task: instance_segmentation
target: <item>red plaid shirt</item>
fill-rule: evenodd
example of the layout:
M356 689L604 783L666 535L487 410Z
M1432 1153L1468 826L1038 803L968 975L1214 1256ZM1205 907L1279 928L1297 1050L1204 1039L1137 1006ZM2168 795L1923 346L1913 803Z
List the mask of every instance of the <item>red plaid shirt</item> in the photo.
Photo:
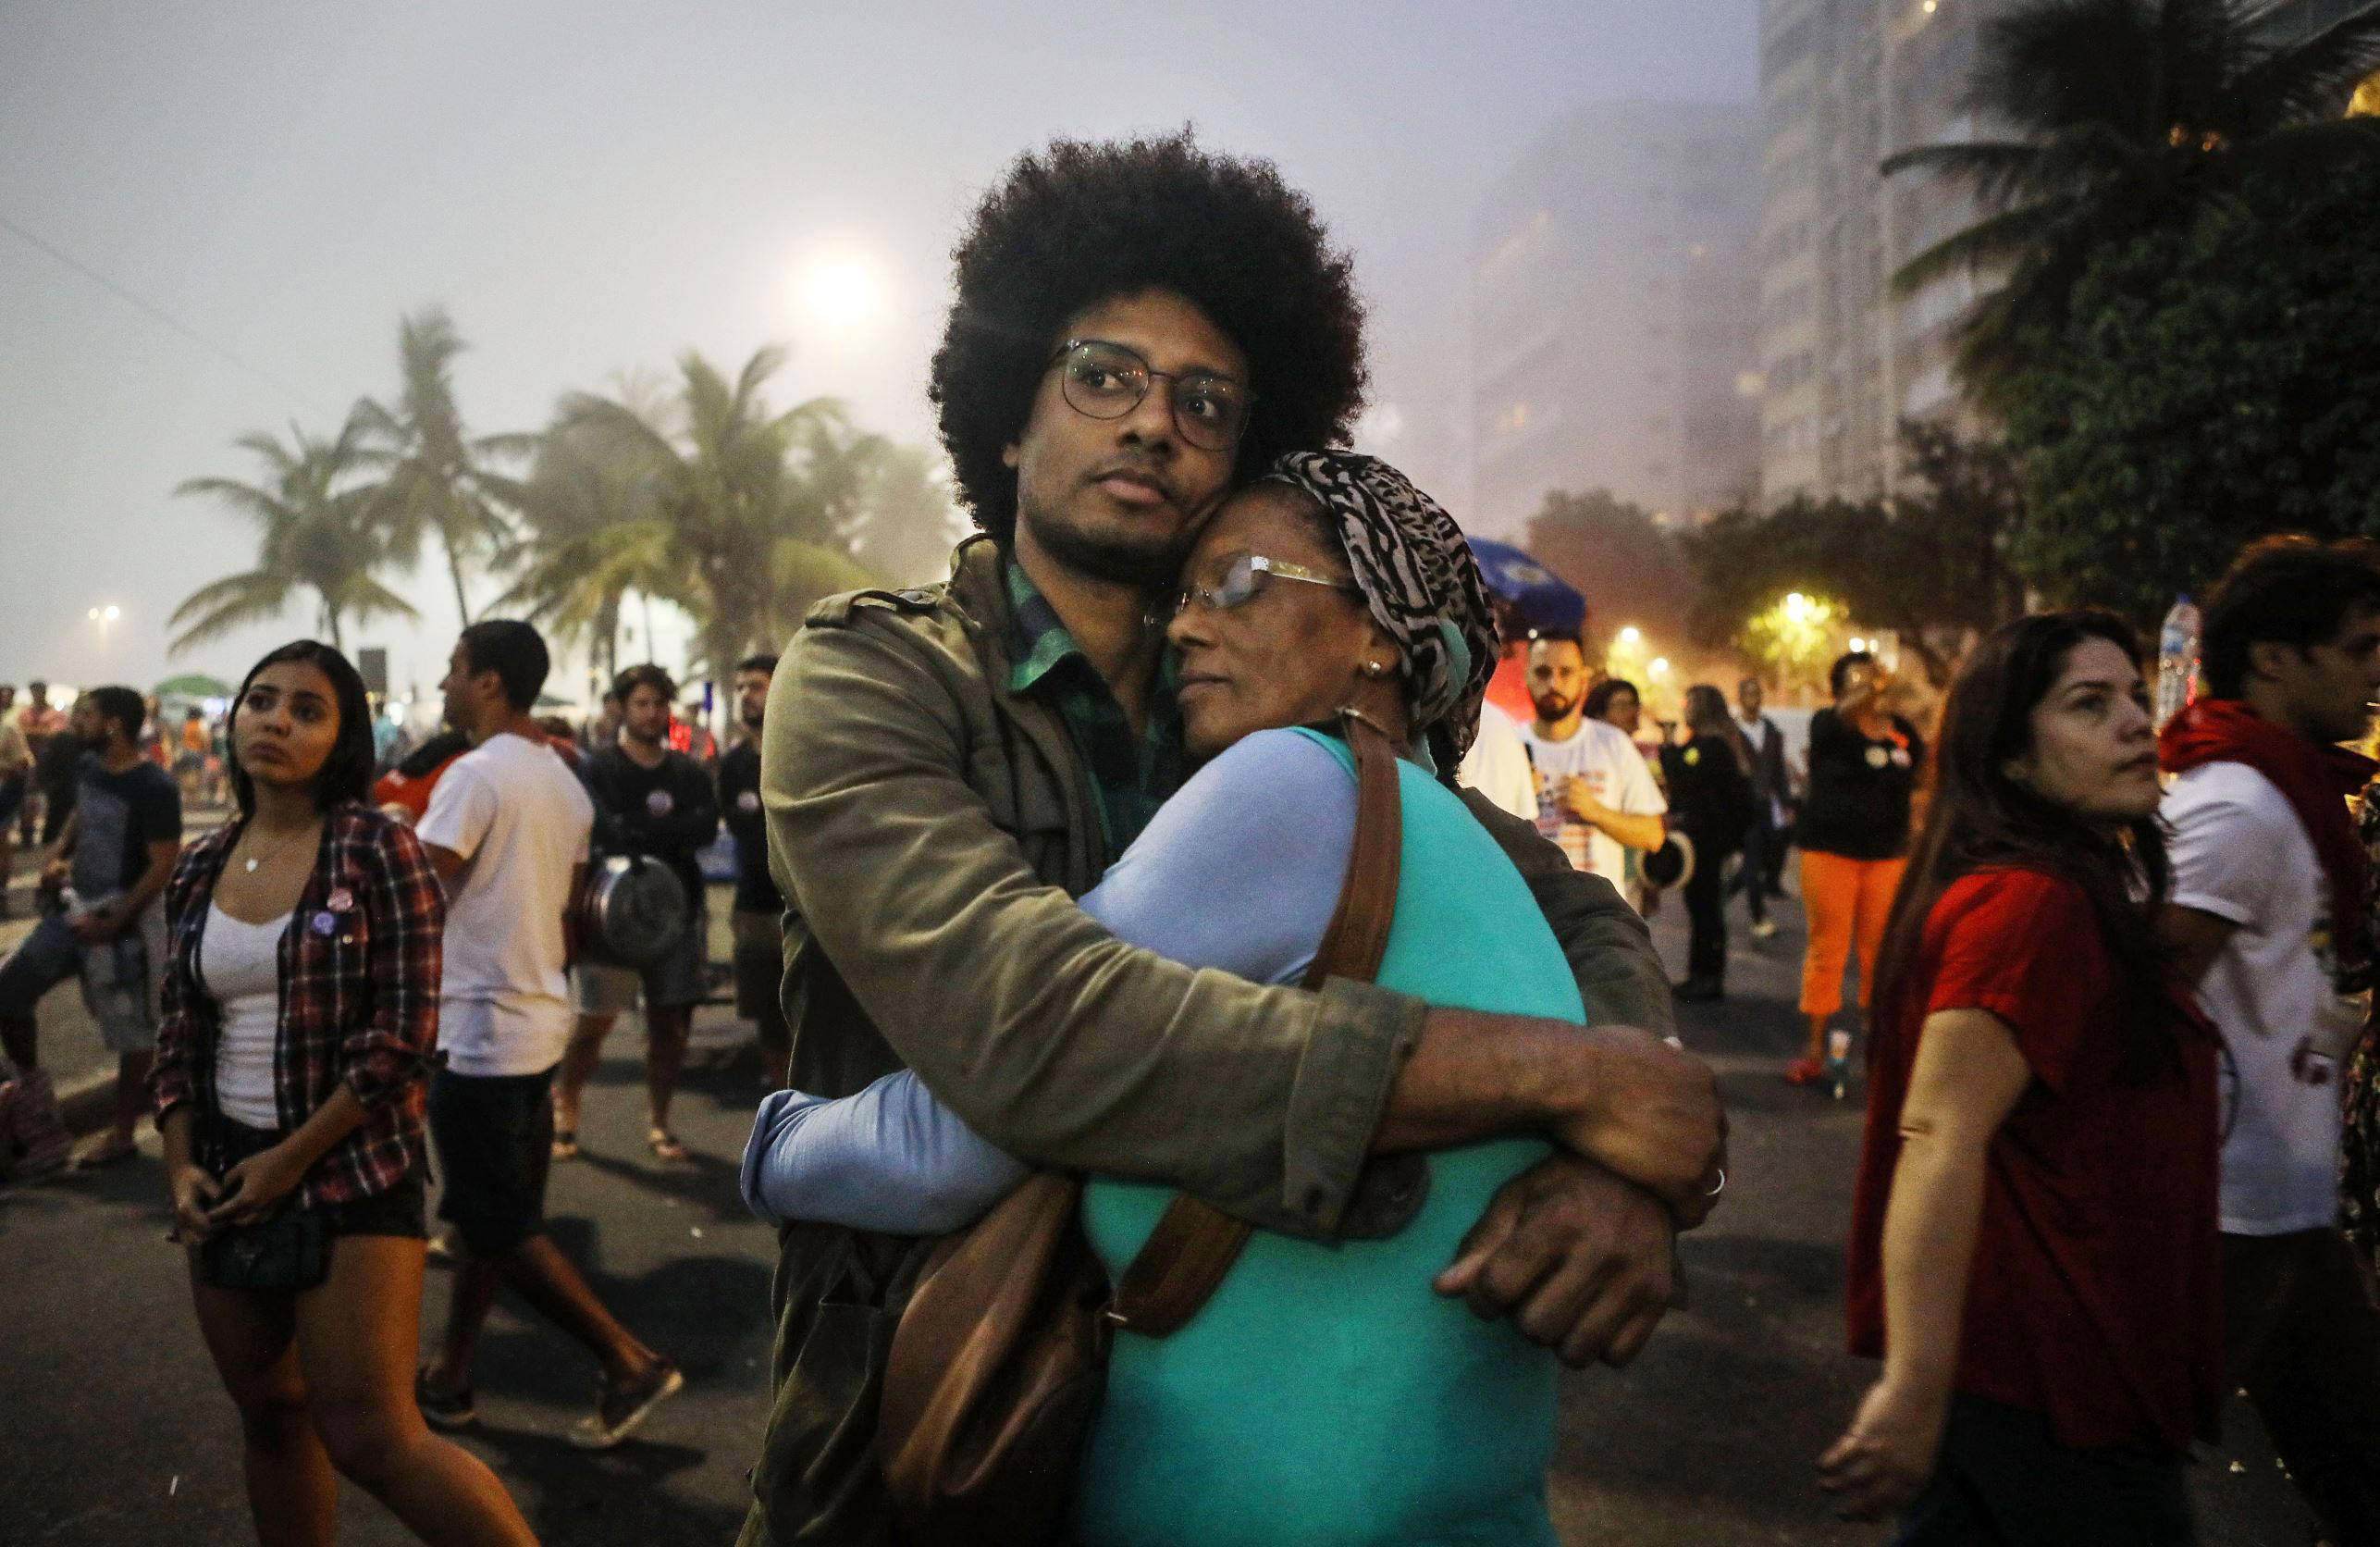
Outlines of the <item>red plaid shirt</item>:
M347 805L328 813L315 863L278 948L281 992L275 1064L276 1099L283 1132L296 1130L343 1083L367 1110L363 1123L308 1170L295 1195L300 1207L340 1204L386 1190L425 1159L425 1080L438 1033L445 895L412 829L364 805ZM158 1120L184 1103L197 1103L200 1162L217 1169L208 1154L220 1011L200 977L201 945L215 883L243 823L233 822L186 847L165 890L169 946L154 1077Z

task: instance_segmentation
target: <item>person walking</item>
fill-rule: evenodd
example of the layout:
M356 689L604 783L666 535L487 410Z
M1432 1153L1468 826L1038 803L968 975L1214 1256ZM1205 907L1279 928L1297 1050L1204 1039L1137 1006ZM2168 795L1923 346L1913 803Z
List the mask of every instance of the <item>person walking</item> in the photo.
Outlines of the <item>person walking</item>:
M684 1383L675 1365L627 1331L545 1232L543 1213L554 1129L552 1080L572 1030L566 973L571 944L567 913L585 876L593 811L588 797L538 729L531 710L550 669L549 652L535 627L513 620L482 620L462 631L442 683L446 721L468 736L472 749L445 768L416 832L449 897L449 926L440 986L440 1066L431 1079L427 1116L445 1180L438 1215L452 1224L460 1252L443 1339L416 1379L416 1400L432 1424L454 1429L477 1419L470 1369L498 1286L508 1286L595 1355L603 1370L594 1413L573 1427L571 1442L586 1449L614 1446Z
M1801 885L1808 932L1798 1003L1808 1027L1808 1051L1788 1066L1784 1077L1794 1084L1815 1083L1828 1077L1828 1023L1842 1007L1844 969L1856 952L1860 979L1858 1008L1864 1012L1871 1004L1877 957L1905 861L1914 793L1923 770L1925 747L1912 724L1882 710L1879 699L1891 678L1872 654L1863 650L1841 655L1829 671L1834 706L1818 711L1810 724L1808 795L1799 823Z
M427 1431L411 1396L425 1262L424 1083L437 1034L444 897L413 834L365 804L372 761L364 682L335 649L302 639L264 656L232 700L234 820L193 841L176 864L165 898L172 942L158 1041L155 1104L177 1236L185 1247L199 1330L240 1420L247 1493L259 1541L298 1547L335 1541L338 1476L364 1487L425 1542L534 1544L535 1538L500 1483L478 1459Z
M2202 695L2165 725L2162 752L2175 780L2164 804L2176 872L2165 932L2222 1040L2226 1087L2221 1210L2226 1379L2248 1392L2280 1458L2337 1547L2380 1543L2380 1309L2368 1270L2340 1226L2341 1069L2369 1015L2374 962L2367 907L2371 866L2349 817L2346 798L2370 783L2375 764L2338 746L2365 736L2380 683L2380 549L2281 537L2249 546L2206 600L2201 646Z
M1745 894L1753 935L1760 940L1774 936L1778 926L1768 916L1769 900L1782 896L1782 877L1791 829L1787 810L1794 795L1782 729L1764 712L1764 687L1758 679L1747 677L1739 682L1734 729L1752 753L1755 811L1745 837L1737 885Z
M2175 974L2157 929L2172 879L2157 814L2161 794L2152 713L2133 630L2112 613L2078 611L2018 619L1986 637L1952 689L1942 724L1937 793L1894 909L1878 970L1868 1107L1854 1204L1847 1287L1851 1351L1884 1363L1845 1432L1820 1460L1822 1481L1854 1520L1900 1513L1896 1542L1915 1547L1990 1541L2054 1547L2182 1547L2195 1541L2184 1477L2192 1442L2213 1439L2222 1396L2215 1038Z
M645 663L622 672L613 686L623 709L617 740L588 757L583 776L595 803L598 842L605 853L650 857L666 863L684 889L686 910L683 928L659 959L640 969L580 959L574 969L577 1019L555 1087L555 1157L562 1159L576 1154L579 1105L619 1014L641 1003L647 1035L647 1147L664 1163L684 1163L689 1154L669 1127L670 1108L687 1046L694 1009L705 996L709 928L707 889L697 856L719 833L719 804L713 782L695 758L669 746L673 684L660 667Z
M1687 740L1662 749L1672 820L1693 845L1692 870L1682 889L1689 922L1688 973L1675 991L1680 999L1708 1003L1724 997L1727 943L1725 913L1726 861L1739 851L1755 817L1754 758L1729 713L1724 695L1714 686L1697 685L1688 687L1683 707Z
M720 761L717 773L718 805L734 841L737 871L733 913L734 965L737 1014L753 1024L761 1055L763 1090L773 1091L783 1087L790 1056L790 1033L782 1004L783 897L770 873L766 823L760 798L761 747L769 692L779 658L764 652L739 662L734 678L740 738Z
M0 1046L21 1072L39 1070L38 1005L50 989L76 978L105 1048L116 1056L117 1070L111 1125L75 1156L78 1167L115 1165L135 1155L135 1128L148 1107L147 1083L154 1050L166 935L163 908L155 906L174 868L183 829L179 794L171 778L140 751L140 733L147 716L140 693L125 686L96 687L76 698L71 729L55 733L48 751L56 757L61 743L93 749L80 754L56 853L43 871L42 888L53 900L43 918L0 966ZM37 1110L48 1108L45 1083L29 1088Z

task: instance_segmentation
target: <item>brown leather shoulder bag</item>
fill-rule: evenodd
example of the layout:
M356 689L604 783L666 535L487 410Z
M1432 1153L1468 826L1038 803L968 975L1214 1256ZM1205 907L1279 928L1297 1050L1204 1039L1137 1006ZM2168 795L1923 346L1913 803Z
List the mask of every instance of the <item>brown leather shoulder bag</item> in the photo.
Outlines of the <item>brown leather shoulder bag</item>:
M1101 1397L1113 1328L1162 1338L1186 1323L1215 1291L1253 1228L1185 1194L1175 1198L1113 1291L1079 1223L1081 1181L1068 1173L1036 1172L972 1226L945 1239L929 1261L894 1335L880 1407L877 1445L894 1514L907 1534L940 1547L1042 1547L1064 1540L1081 1447ZM1342 721L1355 757L1359 790L1355 836L1339 900L1304 985L1336 976L1369 982L1377 972L1394 915L1402 847L1397 752L1371 721L1347 711Z

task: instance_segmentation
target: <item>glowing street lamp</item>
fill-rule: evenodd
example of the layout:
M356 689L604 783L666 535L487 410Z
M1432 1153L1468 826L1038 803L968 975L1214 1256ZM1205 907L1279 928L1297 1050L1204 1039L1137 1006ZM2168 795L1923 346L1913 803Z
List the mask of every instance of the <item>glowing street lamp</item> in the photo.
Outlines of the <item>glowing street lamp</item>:
M1809 615L1810 606L1808 599L1802 593L1797 591L1787 594L1783 603L1784 614L1788 621L1796 624L1804 623Z
M1671 665L1667 659L1657 657L1648 662L1647 670L1650 674L1656 677L1667 676Z
M1618 642L1624 646L1633 647L1640 643L1642 638L1641 631L1633 625L1621 629L1617 637Z
M86 616L98 625L100 642L100 664L102 676L106 674L109 659L109 633L112 624L120 617L120 607L111 604L90 608Z
M820 263L808 270L798 283L802 307L815 322L829 329L843 331L855 329L871 321L882 309L884 287L875 268L854 258L837 258Z

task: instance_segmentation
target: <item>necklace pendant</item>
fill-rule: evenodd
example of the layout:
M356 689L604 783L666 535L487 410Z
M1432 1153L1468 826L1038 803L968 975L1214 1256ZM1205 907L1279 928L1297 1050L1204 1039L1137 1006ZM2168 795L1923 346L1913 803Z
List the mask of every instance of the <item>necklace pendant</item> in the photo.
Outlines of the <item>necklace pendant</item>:
M249 858L244 862L245 872L251 874L254 873L258 868L260 860L254 858Z

